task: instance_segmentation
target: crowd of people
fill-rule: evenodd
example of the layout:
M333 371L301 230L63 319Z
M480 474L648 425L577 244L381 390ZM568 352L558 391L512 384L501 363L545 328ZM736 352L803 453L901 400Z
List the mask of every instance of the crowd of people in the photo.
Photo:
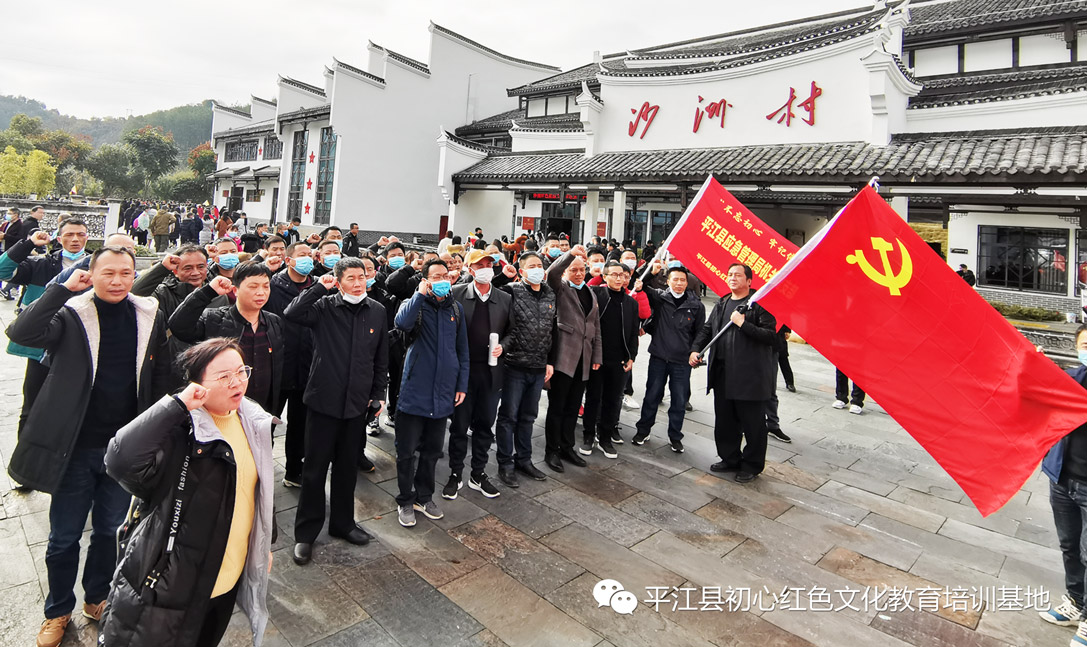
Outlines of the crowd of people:
M0 279L22 288L22 311L8 329L9 352L28 358L17 442L8 472L20 485L52 494L47 564L49 591L38 646L58 645L73 612L82 531L90 515L92 532L83 570L83 614L100 624L104 644L215 645L223 634L235 603L246 612L258 644L268 616L265 600L274 534L272 433L284 416L285 487L300 488L291 555L300 566L309 563L326 515L326 479L329 535L360 546L372 538L353 517L356 474L375 470L366 454L367 436L395 433L398 521L405 527L444 516L438 501L456 499L464 484L490 499L526 479L546 480L533 458L532 429L546 388L544 467L556 472L585 467L585 456L618 457L618 444L645 445L668 387L667 438L672 451L683 452L683 425L695 370L708 346L707 389L714 392L716 472L733 472L738 483L756 479L764 468L767 434L789 441L777 425L775 386L779 362L788 370L784 339L772 315L751 301L751 268L738 264L728 269L729 293L707 315L700 282L674 258L603 239L573 245L565 235L485 241L480 230L431 251L412 249L390 235L366 246L355 224L302 236L295 221L273 235L260 223L245 238L228 235L237 224L222 214L213 239L203 246L184 234L149 270L135 271L138 231L111 234L94 254L87 254L88 229L80 218L62 217L52 235L38 228L18 241L5 240ZM650 333L648 378L641 404L632 401L632 369L645 333ZM619 422L621 408L633 402L640 410L634 434L624 439ZM445 455L450 464L449 482L435 484L436 465ZM487 473L493 446L497 481ZM139 212L175 213L135 204Z

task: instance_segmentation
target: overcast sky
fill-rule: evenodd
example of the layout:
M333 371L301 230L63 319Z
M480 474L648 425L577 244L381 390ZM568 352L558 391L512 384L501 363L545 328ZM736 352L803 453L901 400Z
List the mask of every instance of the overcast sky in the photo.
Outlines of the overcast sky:
M186 0L170 3L123 0L53 0L7 1L1 10L6 39L0 49L0 94L21 95L44 102L49 108L80 117L126 116L212 98L228 104L248 103L250 94L272 98L277 73L323 86L322 67L333 58L365 67L368 39L426 63L428 57L430 20L505 54L570 69L591 61L594 50L610 53L863 6L860 0L725 0L692 2L685 0L551 0L540 2L477 0L402 0L394 2L331 0L288 1Z

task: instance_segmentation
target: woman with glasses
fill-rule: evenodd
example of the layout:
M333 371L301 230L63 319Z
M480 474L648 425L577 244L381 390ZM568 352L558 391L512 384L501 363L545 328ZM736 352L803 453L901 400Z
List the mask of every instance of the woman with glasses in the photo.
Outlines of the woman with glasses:
M266 601L273 535L273 466L271 436L272 417L244 395L253 369L244 364L237 340L213 337L186 350L178 359L190 384L177 395L165 397L119 431L110 443L105 457L106 471L137 499L135 531L129 528L124 538L123 555L112 585L102 631L104 645L209 646L220 644L236 602L248 616L256 647L260 646L268 618Z

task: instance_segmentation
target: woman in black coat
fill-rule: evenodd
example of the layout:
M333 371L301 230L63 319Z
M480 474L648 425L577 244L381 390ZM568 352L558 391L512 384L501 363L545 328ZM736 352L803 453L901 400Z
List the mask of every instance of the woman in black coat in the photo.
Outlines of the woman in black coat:
M112 584L102 630L102 644L107 646L200 647L217 645L225 632L236 602L248 616L256 647L260 647L268 617L266 601L273 535L273 463L271 445L272 417L244 395L251 368L243 365L240 347L234 339L214 338L193 346L180 357L190 383L179 395L165 397L119 431L109 445L105 459L106 471L138 500L139 523L129 536Z

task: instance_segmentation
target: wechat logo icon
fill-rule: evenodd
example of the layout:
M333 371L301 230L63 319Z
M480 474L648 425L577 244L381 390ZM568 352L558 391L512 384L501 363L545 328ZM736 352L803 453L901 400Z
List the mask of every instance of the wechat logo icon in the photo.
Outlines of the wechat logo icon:
M617 613L630 616L638 605L638 599L632 592L626 591L621 583L615 580L605 579L597 583L593 589L593 595L598 604L598 608L607 606L611 608Z

